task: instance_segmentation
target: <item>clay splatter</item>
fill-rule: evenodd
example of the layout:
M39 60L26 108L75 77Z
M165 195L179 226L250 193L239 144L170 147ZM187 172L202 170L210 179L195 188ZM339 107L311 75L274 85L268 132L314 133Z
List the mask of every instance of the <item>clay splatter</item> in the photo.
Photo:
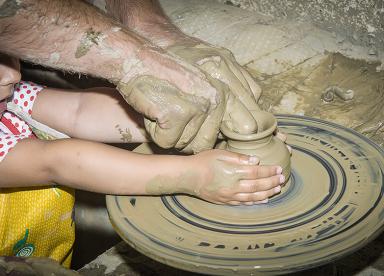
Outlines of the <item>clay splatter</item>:
M0 18L11 17L15 15L20 8L20 6L17 2L16 0L6 0L0 7Z
M76 58L80 58L85 55L86 55L93 45L99 45L99 44L105 37L103 33L98 31L96 31L91 28L92 29L87 30L81 39L79 45L76 50L75 56Z
M132 142L132 135L129 129L127 128L124 129L126 130L121 129L119 125L116 125L115 128L117 129L121 136L121 141L127 143Z

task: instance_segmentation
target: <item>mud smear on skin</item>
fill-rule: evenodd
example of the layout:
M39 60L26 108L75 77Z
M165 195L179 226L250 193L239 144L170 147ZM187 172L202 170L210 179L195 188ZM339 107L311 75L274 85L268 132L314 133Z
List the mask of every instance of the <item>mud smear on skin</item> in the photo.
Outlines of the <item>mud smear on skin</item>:
M176 190L177 193L186 194L198 194L198 191L193 190L195 185L193 185L198 177L197 173L190 171L192 172L185 172L177 176L159 175L150 180L146 185L146 192L151 195L174 194Z
M81 37L80 43L76 50L75 56L76 58L80 58L88 53L88 52L93 45L99 45L99 44L104 37L103 33L98 31L96 31L91 28L92 29L87 30L82 38Z
M384 71L377 72L378 64L348 58L340 54L328 54L317 61L313 58L282 73L272 76L259 74L255 71L249 70L258 80L263 92L260 100L261 108L276 113L295 114L318 118L334 122L353 129L365 135L380 145L384 145L384 106ZM353 99L346 101L337 96L330 103L322 100L322 93L332 85L344 90L353 90L354 94Z
M128 143L132 142L132 135L129 129L127 128L126 127L124 131L120 126L121 125L116 125L115 127L121 136L121 138L120 138L122 142Z
M21 7L20 6L17 2L16 0L5 0L0 6L0 18L11 17L13 17Z

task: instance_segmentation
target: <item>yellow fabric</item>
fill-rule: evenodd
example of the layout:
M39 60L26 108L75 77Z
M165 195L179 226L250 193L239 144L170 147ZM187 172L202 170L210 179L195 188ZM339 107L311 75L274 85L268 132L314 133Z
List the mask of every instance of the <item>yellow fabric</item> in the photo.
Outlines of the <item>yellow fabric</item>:
M73 245L75 237L75 231L73 219L74 195L74 190L65 187L47 186L43 187L24 189L8 189L4 188L0 189L0 255L7 256L23 256L46 257L52 258L66 267L70 266Z

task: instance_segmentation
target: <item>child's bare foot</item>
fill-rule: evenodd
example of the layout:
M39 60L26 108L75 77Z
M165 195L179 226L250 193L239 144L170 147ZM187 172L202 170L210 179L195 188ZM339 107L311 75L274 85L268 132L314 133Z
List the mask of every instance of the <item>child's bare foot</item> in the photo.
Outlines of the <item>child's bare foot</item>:
M219 150L212 150L203 152L191 157L192 167L198 169L201 173L201 178L196 180L196 185L194 188L194 195L211 202L220 204L241 205L249 205L268 202L268 198L280 192L282 183L286 180L282 174L282 168L278 166L264 166L258 165L259 161L256 157L250 156Z

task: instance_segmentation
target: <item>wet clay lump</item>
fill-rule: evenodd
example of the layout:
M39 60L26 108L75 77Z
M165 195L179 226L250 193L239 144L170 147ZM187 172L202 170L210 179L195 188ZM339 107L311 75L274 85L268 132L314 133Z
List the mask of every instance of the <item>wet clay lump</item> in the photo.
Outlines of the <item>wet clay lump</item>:
M260 165L278 165L282 167L285 178L288 182L291 170L290 163L290 154L284 142L277 138L274 134L277 128L277 121L274 115L268 112L259 110L251 112L257 123L257 132L252 134L243 134L237 133L232 130L225 124L222 124L221 131L226 138L226 141L219 144L218 148L244 154L251 155L258 157L260 161Z

